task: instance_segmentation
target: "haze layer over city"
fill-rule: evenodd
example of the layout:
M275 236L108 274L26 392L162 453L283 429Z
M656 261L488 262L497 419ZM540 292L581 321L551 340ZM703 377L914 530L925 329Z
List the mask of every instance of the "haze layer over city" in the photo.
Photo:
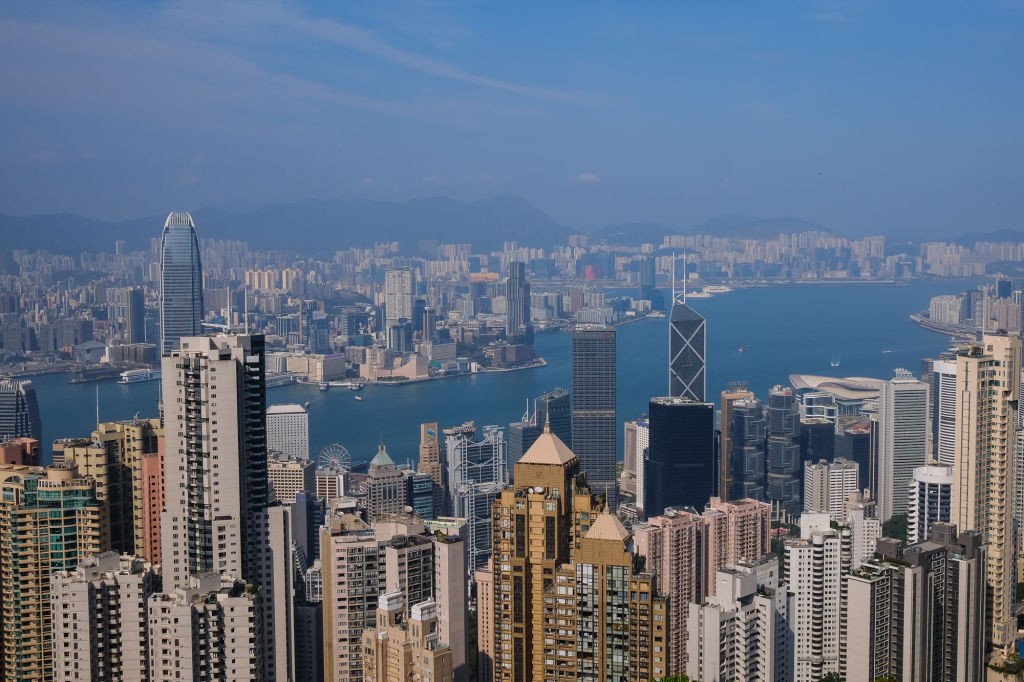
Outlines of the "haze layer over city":
M826 0L765 4L480 3L419 1L339 4L302 2L10 3L0 13L0 535L0 680L238 680L304 682L761 681L1024 680L1024 411L1020 410L1024 321L1020 72L1024 7L1010 2L903 4Z

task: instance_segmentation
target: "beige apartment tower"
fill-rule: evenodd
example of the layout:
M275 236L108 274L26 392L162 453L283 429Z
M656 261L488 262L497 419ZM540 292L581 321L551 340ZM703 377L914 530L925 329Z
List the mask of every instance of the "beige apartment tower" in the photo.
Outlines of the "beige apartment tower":
M987 552L986 573L986 640L991 647L1000 648L1012 643L1016 635L1016 620L1013 612L1015 580L1014 566L1014 456L1017 400L1020 394L1020 372L1021 342L1017 336L985 334L981 343L959 348L956 359L956 446L951 523L963 531L980 531Z
M492 640L480 647L492 661L492 679L507 682L534 680L646 680L664 676L668 664L664 646L668 634L664 600L656 596L651 575L635 573L629 533L615 515L600 513L580 471L580 459L547 427L515 466L515 487L505 489L494 503L491 529L493 534L492 573L480 583L492 589L484 598L484 611L494 613L489 629Z
M439 607L436 602L428 601L415 604L409 609L406 617L405 597L402 592L390 592L379 596L375 626L364 631L362 641L364 650L363 671L363 682L436 682L453 679L452 651L439 637Z
M92 479L81 477L72 465L58 465L45 468L3 464L0 468L0 589L0 619L2 651L0 662L0 680L47 681L54 679L51 603L51 575L54 571L74 570L84 558L100 551L100 515Z

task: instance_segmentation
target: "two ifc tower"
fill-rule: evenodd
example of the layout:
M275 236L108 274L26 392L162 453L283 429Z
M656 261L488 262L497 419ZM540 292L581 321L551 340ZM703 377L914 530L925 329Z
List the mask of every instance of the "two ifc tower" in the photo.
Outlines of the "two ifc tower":
M686 304L685 273L683 289L678 293L675 288L675 274L673 261L673 299L669 322L669 396L652 398L649 407L649 444L644 464L645 499L640 502L646 515L661 515L666 507L691 507L699 511L718 490L715 460L714 405L706 401L706 320Z

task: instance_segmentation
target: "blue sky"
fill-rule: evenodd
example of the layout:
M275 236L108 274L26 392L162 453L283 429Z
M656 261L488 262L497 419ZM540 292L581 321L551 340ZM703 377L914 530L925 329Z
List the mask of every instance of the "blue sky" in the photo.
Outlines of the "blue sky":
M941 236L1022 226L1024 6L1021 2L898 2L793 0L787 2L503 3L420 0L313 4L266 2L43 3L5 2L0 11L0 212L16 214L68 211L101 218L124 218L206 206L236 209L311 198L403 199L439 195L469 200L504 194L522 196L567 225L584 228L635 220L689 228L722 213L801 217L850 234Z

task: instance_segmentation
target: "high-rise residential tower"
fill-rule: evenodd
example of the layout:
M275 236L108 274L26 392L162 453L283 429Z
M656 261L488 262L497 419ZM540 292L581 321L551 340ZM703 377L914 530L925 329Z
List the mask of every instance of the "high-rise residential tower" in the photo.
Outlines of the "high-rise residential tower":
M855 462L837 457L834 461L821 460L815 463L805 461L803 486L804 494L804 512L828 513L836 523L845 522L847 502L850 493L858 491L859 465Z
M21 381L14 379L0 379L0 440L4 440L22 437L32 438L38 441L42 440L42 431L37 396L31 381Z
M954 467L954 493L951 522L962 531L978 530L987 549L986 576L986 642L997 649L1013 642L1016 632L1016 620L1013 612L1015 575L1013 570L1015 549L1014 498L1014 438L1017 402L1020 394L1021 340L1017 335L986 335L980 343L959 348L956 359L957 403L955 440L957 445Z
M0 539L0 612L0 651L0 679L28 682L53 680L53 653L50 578L53 571L73 571L84 558L100 551L100 517L93 480L79 475L74 466L64 464L45 468L0 464Z
M894 378L883 384L879 402L879 430L877 479L875 487L879 518L884 522L896 514L902 514L907 507L907 492L913 476L914 469L927 463L928 459L927 447L929 424L929 391L927 383L917 380L908 370L898 369Z
M162 381L165 428L165 506L161 517L163 590L160 601L190 599L198 584L209 585L208 574L218 575L223 587L230 593L235 580L253 586L259 595L250 605L262 613L261 647L253 653L269 678L283 679L294 674L291 653L291 522L289 508L270 504L267 457L264 336L260 335L226 335L180 338L180 346L162 359Z
M689 507L700 509L718 492L715 461L714 406L709 403L695 402L687 398L673 397L652 398L649 404L649 443L644 464L644 499L640 507L649 515L662 514L667 507Z
M195 226L191 215L186 212L171 212L167 218L162 232L160 264L161 286L160 297L161 353L166 355L176 348L182 337L202 334L201 323L204 315L202 274L199 245Z
M908 497L907 519L908 541L912 543L925 541L929 536L930 527L935 523L944 522L948 523L950 519L954 484L953 467L939 464L930 464L914 469Z
M573 327L572 346L572 429L573 451L579 458L581 467L591 489L598 495L607 493L610 500L616 500L616 332L612 326L586 324Z
M956 532L956 526L936 522L928 539L908 546L891 539L883 539L878 544L877 556L850 574L845 639L847 645L845 678L853 682L883 679L972 681L985 679L984 633L985 557L986 549L977 531Z
M931 427L931 447L930 456L940 464L952 466L954 462L955 452L956 384L956 362L951 355L947 358L945 353L941 359L927 359L922 362L922 380L929 385L930 392L929 407L929 415Z

